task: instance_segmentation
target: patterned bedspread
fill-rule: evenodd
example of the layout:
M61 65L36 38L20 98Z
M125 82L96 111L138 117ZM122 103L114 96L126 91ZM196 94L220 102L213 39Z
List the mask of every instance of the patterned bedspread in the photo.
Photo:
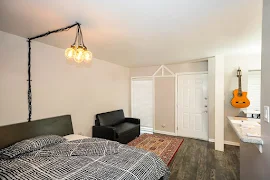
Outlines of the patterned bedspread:
M164 180L168 179L170 173L167 166L163 162L162 160L153 153L111 141L95 138L86 139L66 142L40 149L40 150L25 154L10 160L0 160L0 179L77 179L110 180L108 179L123 180L158 180L163 176Z

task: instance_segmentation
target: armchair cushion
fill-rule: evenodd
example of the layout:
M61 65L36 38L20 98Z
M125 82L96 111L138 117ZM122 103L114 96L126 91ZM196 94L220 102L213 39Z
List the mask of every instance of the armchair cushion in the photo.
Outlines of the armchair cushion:
M102 138L111 140L115 140L116 136L116 129L115 127L107 126L93 126L92 130L93 136L94 137Z
M128 122L136 124L140 124L140 119L134 118L125 118L125 122Z
M129 132L134 130L135 129L139 128L140 125L138 124L136 124L128 122L125 122L114 126L115 130L117 135L120 136L126 133L130 133Z
M101 126L111 126L119 124L125 121L124 113L123 110L115 110L117 111L113 111L99 114L96 115L97 120L99 120L100 127Z

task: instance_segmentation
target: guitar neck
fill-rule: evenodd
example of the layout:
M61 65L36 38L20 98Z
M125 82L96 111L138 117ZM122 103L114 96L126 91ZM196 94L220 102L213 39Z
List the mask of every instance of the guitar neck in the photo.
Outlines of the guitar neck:
M239 76L238 79L238 91L240 95L242 95L242 91L241 80L241 76Z

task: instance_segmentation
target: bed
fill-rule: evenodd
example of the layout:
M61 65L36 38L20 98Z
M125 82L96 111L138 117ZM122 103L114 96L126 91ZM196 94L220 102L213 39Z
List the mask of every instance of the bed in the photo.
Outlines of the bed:
M100 180L113 179L137 180L146 179L152 180L164 179L168 179L170 173L167 167L160 158L153 153L118 143L118 142L95 138L76 137L72 136L73 132L71 117L70 115L62 116L0 127L0 179L96 179ZM18 144L25 146L26 148L25 152L14 151L14 146L18 148ZM69 140L63 140L63 135ZM2 155L10 155L8 158ZM33 143L34 141L38 143Z

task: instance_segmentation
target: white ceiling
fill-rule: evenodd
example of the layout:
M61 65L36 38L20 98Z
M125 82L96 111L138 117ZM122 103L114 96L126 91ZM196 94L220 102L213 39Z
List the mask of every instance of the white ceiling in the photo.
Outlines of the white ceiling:
M173 63L207 57L213 56L217 54L226 54L249 52L260 52L261 42L262 0L138 0L134 1L128 0L25 0L21 1L15 0L0 0L0 30L27 38L52 30L64 27L77 21L81 23L84 37L84 41L89 50L93 52L94 57L100 59L108 61L128 67L135 67ZM67 32L38 39L38 41L54 46L62 48L67 48L73 43L75 36L75 27Z

